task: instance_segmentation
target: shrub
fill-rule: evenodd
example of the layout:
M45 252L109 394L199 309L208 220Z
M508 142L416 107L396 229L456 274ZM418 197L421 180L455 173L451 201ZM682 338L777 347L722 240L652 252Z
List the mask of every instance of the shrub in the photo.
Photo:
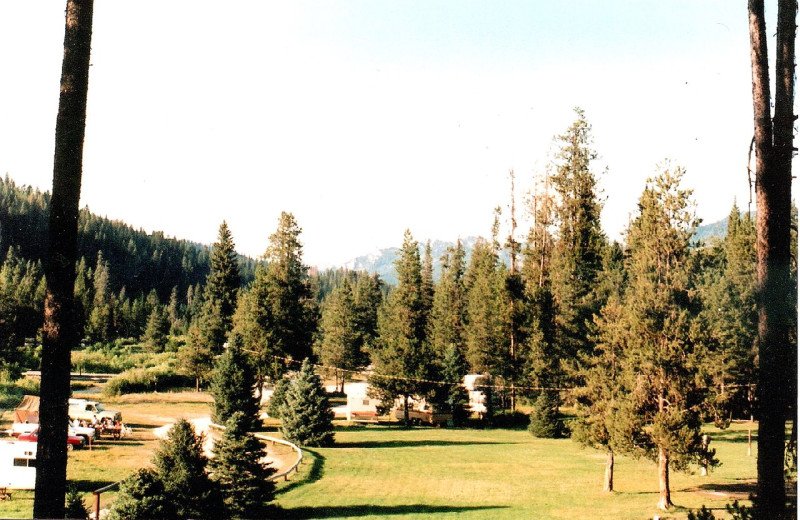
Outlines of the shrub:
M103 390L103 395L107 397L116 396L128 393L136 393L162 391L193 386L193 381L189 377L175 373L172 369L165 367L154 367L146 369L137 368L126 371L108 381Z
M81 495L76 486L70 484L66 497L65 519L75 519L88 520L89 516L89 513L85 503Z

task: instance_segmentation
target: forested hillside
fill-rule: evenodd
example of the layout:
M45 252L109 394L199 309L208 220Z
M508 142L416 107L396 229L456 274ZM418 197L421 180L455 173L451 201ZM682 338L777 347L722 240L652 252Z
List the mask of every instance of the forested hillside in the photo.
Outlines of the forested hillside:
M94 267L99 252L112 268L109 273L108 288L115 293L125 287L129 296L134 297L155 289L160 299L167 300L173 288L180 294L185 294L188 288L204 281L209 271L210 246L164 236L160 231L150 234L119 221L115 221L92 214L88 208L83 208L80 213L78 243L79 254L89 266ZM0 180L0 258L5 258L10 247L17 247L19 256L28 260L41 261L46 253L50 194L28 186L18 186L7 176ZM256 264L251 260L240 256L241 273L245 283L252 279Z

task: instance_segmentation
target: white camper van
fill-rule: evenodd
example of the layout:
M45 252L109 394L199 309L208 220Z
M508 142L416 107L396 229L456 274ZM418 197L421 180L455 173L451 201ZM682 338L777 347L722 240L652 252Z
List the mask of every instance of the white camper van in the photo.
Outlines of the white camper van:
M18 441L10 441L6 442L0 442L0 487L4 487L10 489L19 489L26 490L35 488L36 472L36 457L37 443Z

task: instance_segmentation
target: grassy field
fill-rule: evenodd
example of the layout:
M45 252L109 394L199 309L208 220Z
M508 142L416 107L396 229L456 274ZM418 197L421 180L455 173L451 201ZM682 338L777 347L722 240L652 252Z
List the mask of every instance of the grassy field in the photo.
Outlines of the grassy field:
M597 451L581 449L570 440L544 440L532 438L526 431L425 429L402 430L392 426L337 430L335 448L308 450L309 461L294 482L283 485L277 500L290 518L357 518L518 519L645 519L659 513L654 506L658 499L655 463L617 457L615 492L610 494L601 491L605 456ZM746 457L746 427L739 425L725 432L711 432L712 442L724 464L708 477L672 473L673 501L679 506L667 516L671 518L686 518L687 508L711 507L721 516L732 497L746 498L755 480L755 457Z
M657 490L656 468L653 462L617 457L615 493L607 494L600 491L605 457L594 450L581 449L570 440L544 440L532 438L526 431L417 428L408 431L394 426L337 427L335 448L307 450L299 473L291 475L289 482L280 482L277 501L288 518L496 519L646 519L656 514ZM93 506L91 491L123 478L138 468L148 465L158 441L151 431L180 417L190 419L209 415L208 395L191 393L134 395L107 402L107 406L121 410L127 423L134 427L134 436L122 441L100 441L92 451L74 451L69 454L68 477L85 493L87 505ZM737 424L727 431L709 430L722 465L707 477L672 473L673 501L680 507L666 515L670 518L685 518L687 508L712 507L719 517L733 497L745 498L755 482L755 457L746 457L747 424ZM12 501L0 502L0 518L31 518L32 492L16 492ZM102 509L114 500L114 492L103 494Z

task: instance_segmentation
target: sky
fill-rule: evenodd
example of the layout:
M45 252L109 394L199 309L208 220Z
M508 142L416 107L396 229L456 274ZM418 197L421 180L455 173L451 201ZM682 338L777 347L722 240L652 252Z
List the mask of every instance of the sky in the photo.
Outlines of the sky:
M95 8L81 203L97 214L140 228L207 244L215 242L223 219L228 223L239 252L256 258L264 253L282 211L291 212L299 223L305 263L325 268L384 247L400 246L407 228L418 241L490 234L494 208L500 206L507 227L510 201L510 170L515 170L518 218L523 221L525 193L553 159L554 141L575 119L574 107L582 107L591 126L598 158L594 164L604 199L602 222L609 239L620 239L646 182L666 159L687 169L682 186L693 190L698 216L708 223L727 217L735 199L743 210L750 200L746 164L753 127L746 1L721 0L637 0L503 1L233 0L221 3L204 0L95 0ZM0 173L19 183L50 191L64 28L64 0L3 1L0 7Z

